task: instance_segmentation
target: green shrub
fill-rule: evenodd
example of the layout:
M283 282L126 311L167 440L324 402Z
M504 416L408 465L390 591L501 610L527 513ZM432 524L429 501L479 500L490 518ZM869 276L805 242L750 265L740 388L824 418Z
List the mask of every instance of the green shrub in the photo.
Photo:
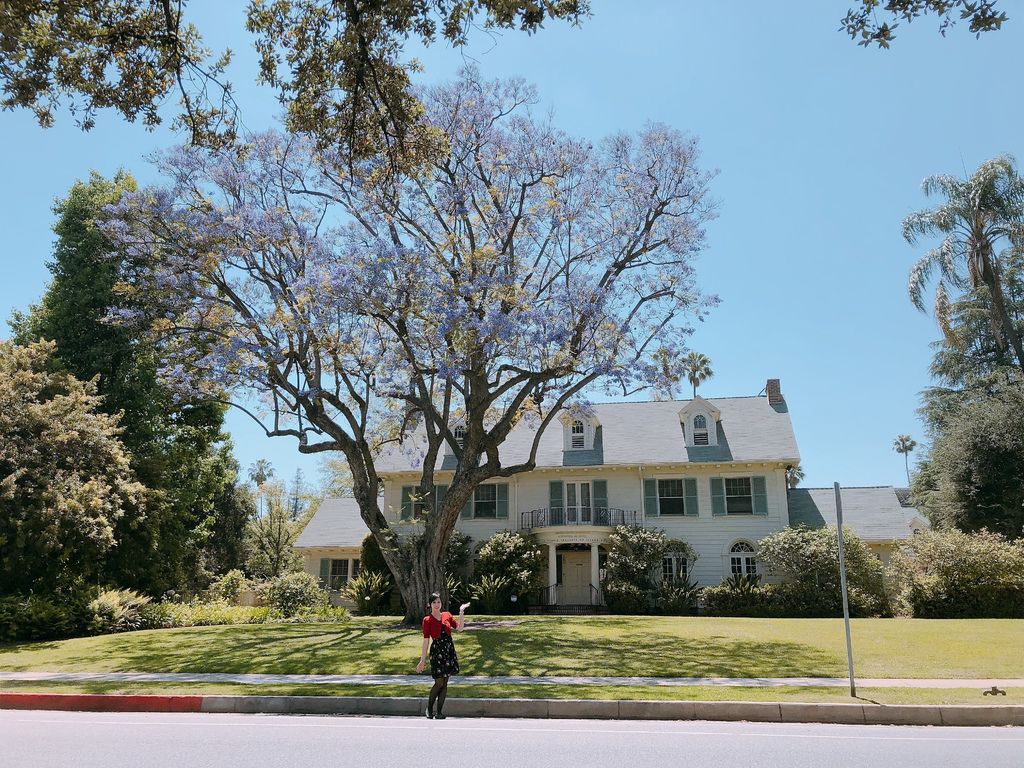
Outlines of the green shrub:
M62 599L54 597L48 598L32 594L0 597L0 643L64 639L85 634L91 615L86 597L78 596Z
M382 573L363 569L358 576L350 580L343 590L343 595L355 604L354 610L361 615L378 615L388 606L391 589L390 579Z
M685 557L691 567L698 557L694 549L684 541L669 539L664 531L640 526L618 526L609 537L609 552L607 562L607 580L613 582L627 582L644 590L655 588L660 584L663 558L669 553Z
M833 617L842 615L842 596L838 560L838 532L835 526L822 528L790 527L769 535L758 543L758 559L767 570L783 580L774 591L778 600L777 608L786 616L803 617ZM844 526L844 554L851 615L866 617L891 614L882 563L860 538Z
M508 605L512 587L512 581L504 576L494 575L484 575L471 586L471 592L473 599L478 605L480 612L493 615L503 613Z
M276 577L270 581L265 591L265 600L268 606L286 618L294 615L304 608L317 608L328 604L328 595L320 586L318 578L305 572L297 572Z
M528 597L537 596L545 585L547 565L542 548L531 539L516 532L500 531L481 544L474 567L474 575L477 585L482 585L485 578L502 578L508 583L504 591L504 603L487 610L488 613L504 613L512 610L511 595L517 595L515 606L517 610L526 603Z
M164 615L169 623L163 626L178 627L205 626L247 624L258 624L267 622L270 610L266 607L237 606L222 602L193 602L188 604L180 603L166 603L160 604L166 612Z
M102 591L89 605L92 615L88 629L95 634L107 634L138 630L144 627L146 621L140 610L151 603L151 599L132 590L115 590Z
M350 618L348 612L344 607L335 607L328 604L319 607L299 609L296 613L291 616L285 617L272 610L267 618L267 622L295 624L308 623L336 623L346 621Z
M695 582L681 581L674 581L661 583L654 591L653 596L654 607L657 612L664 615L688 615L695 612L697 599L701 591L700 587Z
M956 531L931 531L915 536L899 545L891 560L889 572L897 608L901 614L922 618L1024 618L1024 540L1008 541L1000 535L984 531L972 534Z
M618 580L606 580L603 585L604 598L610 612L616 614L637 615L650 613L650 602L648 591L628 581Z
M214 601L222 601L230 603L236 603L241 592L251 586L244 573L237 569L232 569L222 576L209 587L208 592L210 599Z
M752 585L745 588L732 587L724 583L720 586L703 588L701 598L704 614L714 616L777 617L780 613L777 593L773 585Z
M448 596L448 602L450 606L456 606L472 600L472 595L468 584L454 575L450 574L446 576L446 588Z

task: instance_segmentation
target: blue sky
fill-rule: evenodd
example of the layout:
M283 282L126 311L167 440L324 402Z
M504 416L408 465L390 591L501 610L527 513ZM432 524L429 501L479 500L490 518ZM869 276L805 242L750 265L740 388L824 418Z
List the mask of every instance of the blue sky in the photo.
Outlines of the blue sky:
M538 34L476 35L466 49L409 50L424 64L426 81L450 78L468 60L490 77L521 76L536 84L543 103L567 132L594 139L656 119L692 133L701 139L704 167L721 171L712 186L721 214L708 228L708 247L697 264L701 286L723 300L693 337L691 347L710 356L716 375L699 389L705 397L757 395L769 377L780 378L791 412L808 486L905 484L903 461L890 447L898 433L924 438L916 413L920 391L929 384L930 345L939 335L932 318L915 311L906 295L907 272L918 253L901 239L900 224L905 214L928 205L919 184L930 173L968 173L984 160L1004 151L1024 159L1024 107L1012 83L1024 50L1024 27L1012 17L1003 30L975 40L962 24L940 38L935 18L903 26L891 51L859 48L837 30L849 0L819 0L791 3L594 1L593 16L579 28L554 23ZM0 253L0 318L39 299L48 278L53 200L94 169L108 176L123 166L144 182L156 180L146 155L177 140L168 128L151 132L104 113L92 133L80 134L68 118L44 132L26 112L2 112L0 122L5 156L0 217L4 235ZM195 4L195 17L212 49L232 48L237 55L233 74L248 129L272 125L278 110L272 93L253 84L255 65L244 23L242 1ZM298 468L315 477L319 460L298 455L294 441L268 438L238 414L228 420L242 467L268 457L286 479Z

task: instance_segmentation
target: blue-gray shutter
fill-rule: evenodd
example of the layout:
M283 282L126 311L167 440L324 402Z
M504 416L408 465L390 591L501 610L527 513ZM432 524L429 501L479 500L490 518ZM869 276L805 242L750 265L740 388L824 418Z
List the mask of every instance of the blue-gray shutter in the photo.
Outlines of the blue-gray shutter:
M753 514L767 517L768 509L766 487L766 478L763 476L754 476L752 479L753 505Z
M442 506L448 489L448 485L435 485L435 500L434 511L435 513L439 512Z
M412 494L413 495L414 486L402 486L401 497L401 503L400 520L408 520L412 519L413 515Z
M727 514L724 486L724 482L722 478L711 478L710 482L712 498L712 516L723 516Z
M473 517L473 513L475 490L470 495L468 499L465 503L460 512L460 517L463 519L470 519Z
M657 486L657 481L652 478L644 479L644 504L645 516L651 517L659 515Z
M595 510L607 509L608 505L607 480L592 480L593 502Z
M326 589L329 585L331 562L331 560L327 558L322 558L320 561L319 570L320 572L319 577L321 585Z
M685 497L684 512L687 516L699 516L697 489L697 480L694 478L684 478L684 493Z
M508 483L501 483L496 485L496 517L507 519L509 515L508 510Z

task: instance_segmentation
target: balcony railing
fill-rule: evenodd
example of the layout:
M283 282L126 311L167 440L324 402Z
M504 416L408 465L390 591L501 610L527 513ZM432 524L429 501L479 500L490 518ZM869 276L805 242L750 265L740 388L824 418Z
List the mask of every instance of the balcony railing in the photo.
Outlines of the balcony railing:
M520 513L520 529L526 530L554 526L603 526L612 527L622 525L637 525L638 512L606 507L576 507L558 507L542 508Z

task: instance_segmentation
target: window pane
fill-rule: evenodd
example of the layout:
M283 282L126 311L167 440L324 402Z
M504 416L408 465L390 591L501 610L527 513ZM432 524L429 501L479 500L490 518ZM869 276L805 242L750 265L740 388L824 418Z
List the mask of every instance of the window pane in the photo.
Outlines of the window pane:
M684 506L684 500L681 498L665 498L660 500L660 515L683 515L685 511Z
M659 500L659 510L661 515L680 515L684 514L684 485L682 479L658 480Z
M673 568L673 557L664 557L662 565L662 579L669 582L674 579Z
M478 486L475 492L474 517L481 518L496 518L496 484Z
M727 495L745 495L749 496L751 493L751 482L750 478L725 478L725 487Z
M751 575L756 574L756 560L752 557L746 557L745 560L745 570L746 574Z
M659 496L663 498L668 497L683 497L683 479L670 479L668 480L658 480L659 490Z
M753 502L751 497L736 496L738 497L727 497L727 510L728 514L753 514Z

